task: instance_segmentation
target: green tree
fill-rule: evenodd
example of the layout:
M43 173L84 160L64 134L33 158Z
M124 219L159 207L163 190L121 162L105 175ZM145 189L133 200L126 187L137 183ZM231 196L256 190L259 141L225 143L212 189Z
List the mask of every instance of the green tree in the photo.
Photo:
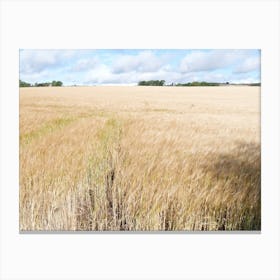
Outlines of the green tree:
M51 85L51 83L47 82L43 83L36 83L35 86L40 87L47 87Z
M52 81L51 85L54 86L61 86L64 84L60 81Z
M150 80L148 81L139 81L138 84L140 86L164 86L165 82L165 80Z
M19 80L19 87L31 87L31 84L23 81L21 80Z

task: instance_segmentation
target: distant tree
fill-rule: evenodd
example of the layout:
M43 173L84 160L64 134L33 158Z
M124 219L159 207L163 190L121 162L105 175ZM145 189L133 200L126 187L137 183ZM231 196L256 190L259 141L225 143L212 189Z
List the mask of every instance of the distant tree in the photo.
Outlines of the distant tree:
M146 81L139 81L138 84L138 86L145 86L146 85Z
M35 86L40 87L47 87L51 85L51 83L47 82L43 83L35 83Z
M193 82L185 83L181 84L183 83L176 84L176 86L216 86L220 85L219 83L209 82L202 81L202 82L195 81Z
M250 86L261 86L261 83L252 83L250 84L248 85Z
M165 84L165 80L150 80L148 81L139 81L138 84L140 86L163 86Z
M29 83L25 82L21 80L19 80L19 87L30 87L33 86Z
M52 81L51 85L54 86L61 86L64 84L60 81Z
M37 83L37 82L33 85L36 87L43 87L54 86L58 86L58 87L63 85L64 84L60 81L51 81L53 82L49 82Z

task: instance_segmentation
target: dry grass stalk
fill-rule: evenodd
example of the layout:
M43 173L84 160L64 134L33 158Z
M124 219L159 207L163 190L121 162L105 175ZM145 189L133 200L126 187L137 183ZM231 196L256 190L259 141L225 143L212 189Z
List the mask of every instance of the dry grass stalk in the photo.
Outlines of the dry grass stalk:
M128 87L96 88L23 88L20 93L20 230L201 230L259 230L261 226L260 121L260 113L259 109L260 93L258 87L164 88Z

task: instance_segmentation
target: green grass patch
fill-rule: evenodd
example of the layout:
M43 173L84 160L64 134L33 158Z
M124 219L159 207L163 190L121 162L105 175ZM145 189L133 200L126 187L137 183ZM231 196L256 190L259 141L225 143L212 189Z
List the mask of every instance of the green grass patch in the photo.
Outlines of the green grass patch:
M41 137L45 135L61 129L62 128L68 125L76 120L76 118L73 118L68 117L64 118L58 118L46 123L39 128L33 131L20 135L20 143L27 144L31 142L33 140Z

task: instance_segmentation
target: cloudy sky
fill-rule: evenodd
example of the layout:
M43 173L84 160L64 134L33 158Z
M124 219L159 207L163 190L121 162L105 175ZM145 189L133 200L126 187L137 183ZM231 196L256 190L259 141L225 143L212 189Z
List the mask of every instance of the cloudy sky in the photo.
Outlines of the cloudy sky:
M141 80L165 80L167 84L174 83L182 83L196 81L219 82L244 83L260 82L260 50L222 50L208 49L199 50L165 49L109 50L36 50L24 49L20 51L20 79L26 82L32 83L39 82L46 82L54 80L60 80L66 85L89 85L136 84Z

